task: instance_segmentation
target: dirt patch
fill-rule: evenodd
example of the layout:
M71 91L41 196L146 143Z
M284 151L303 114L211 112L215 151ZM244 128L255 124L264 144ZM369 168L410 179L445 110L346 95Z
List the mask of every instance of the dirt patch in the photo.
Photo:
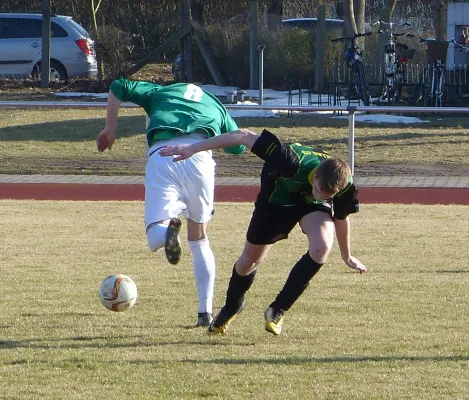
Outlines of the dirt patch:
M108 160L87 158L74 160L38 157L39 158L6 158L2 161L0 168L0 174L25 174L29 175L50 174L69 175L103 175L144 176L145 157L120 160ZM360 177L385 176L449 176L460 177L469 176L469 167L463 166L415 164L370 164L356 164L355 169L355 176ZM217 164L216 173L218 177L259 177L264 162L250 153L239 156L220 154L216 153L215 158Z

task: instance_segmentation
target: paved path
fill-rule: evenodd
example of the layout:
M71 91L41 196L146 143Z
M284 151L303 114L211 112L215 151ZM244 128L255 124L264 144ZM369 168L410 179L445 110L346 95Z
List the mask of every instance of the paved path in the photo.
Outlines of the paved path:
M142 200L144 196L143 183L143 176L44 175L0 175L0 199L77 200ZM378 177L356 177L356 181L360 189L360 198L362 203L409 203L432 204L462 204L469 205L469 177L387 176ZM253 201L257 195L259 183L259 178L216 178L216 201Z
M456 188L469 189L469 177L453 177L437 176L433 177L425 176L375 176L371 177L360 177L356 178L357 184L361 187L393 187L426 188ZM143 184L144 180L143 176L108 176L86 175L4 175L0 174L0 184L10 183L33 184L53 183L62 184L117 184L121 185L132 184ZM241 178L216 178L216 185L225 186L259 186L259 178Z

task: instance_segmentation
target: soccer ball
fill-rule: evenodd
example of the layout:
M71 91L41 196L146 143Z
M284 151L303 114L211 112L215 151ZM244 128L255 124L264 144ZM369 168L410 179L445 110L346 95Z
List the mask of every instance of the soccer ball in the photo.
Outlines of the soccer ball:
M99 297L102 304L108 309L112 311L119 312L125 311L133 307L137 299L137 288L135 282L128 276L121 274L115 274L107 277L101 283L99 290Z

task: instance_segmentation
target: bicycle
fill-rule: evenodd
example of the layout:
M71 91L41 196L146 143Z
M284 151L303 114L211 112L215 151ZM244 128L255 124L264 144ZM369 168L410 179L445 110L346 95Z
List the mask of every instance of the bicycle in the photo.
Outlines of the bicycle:
M469 47L465 44L463 44L457 41L454 38L449 41L449 42L453 43L460 52L468 52L469 54Z
M370 105L370 96L368 90L368 86L363 59L362 53L356 41L357 38L372 35L371 31L366 33L357 33L350 37L343 37L332 39L331 42L350 42L350 46L346 50L344 54L344 58L348 67L351 68L354 79L354 87L357 95L366 107Z
M404 83L406 66L405 64L408 60L403 54L397 54L398 50L401 53L405 50L408 50L408 46L405 44L397 42L397 38L403 36L411 38L415 38L415 36L406 32L400 33L394 33L392 29L395 24L391 22L385 22L381 20L372 25L378 24L386 26L386 29L380 29L378 33L387 35L387 40L384 47L385 58L384 65L384 85L383 92L381 99L385 100L390 104L401 100L402 92L402 88ZM406 29L411 25L405 22L403 25Z
M429 56L431 64L425 67L424 68L424 84L427 86L426 97L430 99L430 106L441 107L443 103L444 89L444 80L445 70L446 52L449 41L438 41L432 38L420 38L420 43L426 43L427 45ZM425 99L423 104L427 105Z

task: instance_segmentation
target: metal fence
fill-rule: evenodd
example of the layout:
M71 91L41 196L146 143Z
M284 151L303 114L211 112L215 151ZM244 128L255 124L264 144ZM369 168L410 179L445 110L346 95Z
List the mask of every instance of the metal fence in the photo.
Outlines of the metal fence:
M112 19L106 17L102 24L102 35L93 46L85 31L72 22L63 23L53 19L50 33L51 45L51 65L52 79L97 76L96 54L107 64L108 78L116 77L125 66L135 64L177 32L179 18L176 7L174 13L156 16L151 22L156 29L150 29L149 22L138 24L138 30L129 23L118 26L116 16ZM318 9L311 1L285 1L284 2L284 21L277 32L266 32L267 21L265 1L259 1L259 16L260 40L270 40L266 52L264 76L267 84L285 82L285 86L310 87L310 82L316 79L315 61L318 56L314 41L317 25L306 18L314 18ZM228 83L238 85L245 84L246 79L235 79L235 74L249 74L249 46L245 44L249 31L247 1L227 0L224 13L212 13L206 20L207 41L223 74L229 78ZM41 54L42 34L39 20L11 19L7 20L0 15L0 78L22 79L39 76ZM328 83L325 92L338 93L336 101L351 83L350 72L342 59L343 47L329 42L332 37L342 35L343 23L336 15L336 6L327 5L327 32L324 81ZM428 80L426 74L432 67L428 65L428 52L425 44L407 37L399 40L409 48L404 90L405 101L411 105L427 105ZM444 105L463 105L469 91L468 85L467 56L459 54L457 64L449 60L445 69ZM363 43L364 60L372 96L378 97L383 85L382 41L378 32L365 39ZM409 23L405 30L417 38L431 35L431 20L426 16L403 16L404 9L394 14L397 22L405 21ZM155 58L153 62L173 62L178 52L177 44ZM138 7L128 7L127 20L146 20ZM159 32L156 40L154 33L161 21L169 21L165 32ZM370 21L365 29L377 31L377 27L372 24L377 18L370 13L367 17ZM302 36L285 34L292 28L308 33ZM274 50L269 54L270 43L283 46L281 51ZM397 24L395 31L399 32L405 29ZM207 77L201 75L194 78L201 81ZM75 18L79 21L85 17L80 14ZM78 36L72 38L72 27ZM223 51L218 50L223 46L228 47Z

